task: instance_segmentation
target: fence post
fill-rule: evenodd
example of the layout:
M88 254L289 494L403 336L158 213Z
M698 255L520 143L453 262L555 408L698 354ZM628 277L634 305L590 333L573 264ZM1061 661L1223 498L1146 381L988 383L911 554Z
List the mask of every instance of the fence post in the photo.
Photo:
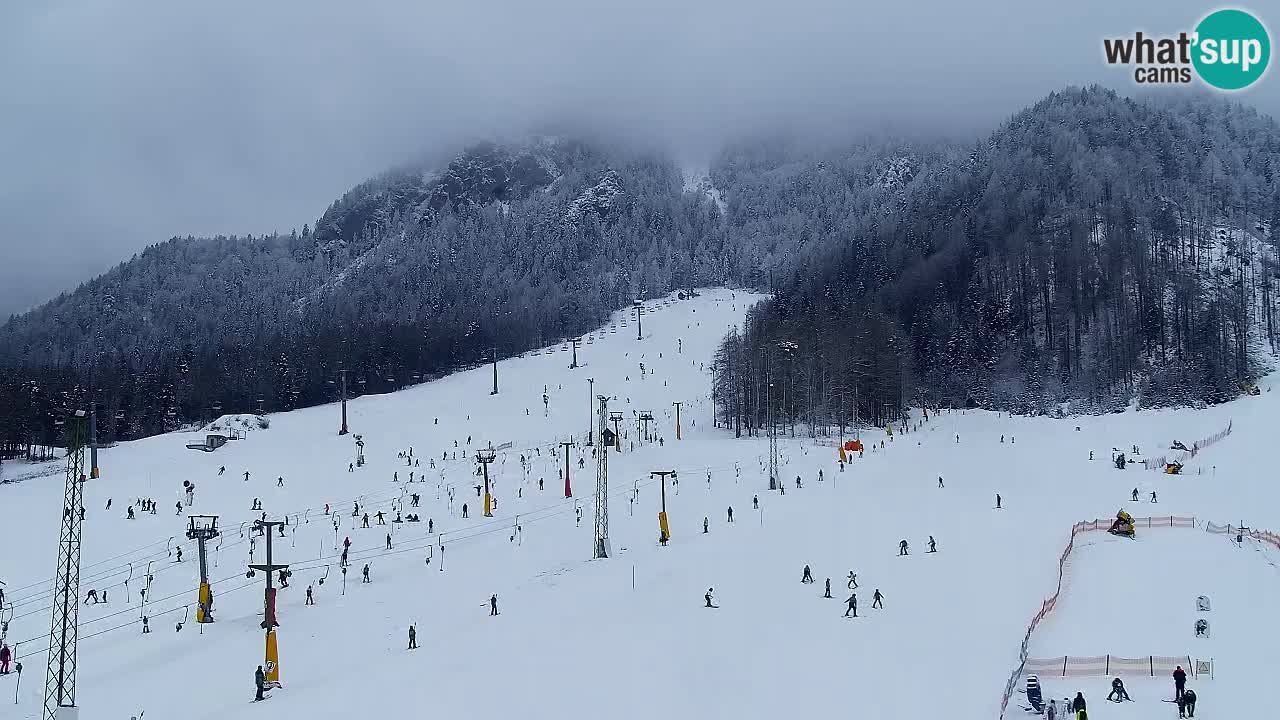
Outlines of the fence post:
M1153 656L1149 656L1149 665L1150 677L1154 677L1154 660Z
M1104 674L1109 676L1110 675L1109 668L1109 653L1106 657L1105 672Z
M1067 676L1067 668L1068 656L1064 655L1063 672L1062 676L1065 677Z

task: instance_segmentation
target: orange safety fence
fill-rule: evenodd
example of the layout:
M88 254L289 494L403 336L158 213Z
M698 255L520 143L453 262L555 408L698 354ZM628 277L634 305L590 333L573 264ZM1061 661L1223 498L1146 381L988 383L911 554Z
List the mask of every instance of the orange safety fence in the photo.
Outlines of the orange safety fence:
M1044 618L1054 609L1062 591L1067 562L1073 549L1076 536L1081 533L1109 529L1111 520L1094 520L1075 523L1072 527L1070 539L1059 558L1056 589L1053 594L1045 600L1028 625L1019 651L1018 664L1008 679L1000 704L1000 718L1003 720L1009 702L1017 688L1018 681L1024 672L1029 658L1029 645L1032 634ZM1168 516L1157 518L1150 517L1132 518L1136 527L1195 527L1195 518Z
M1071 537L1059 559L1057 585L1053 594L1043 602L1026 629L1019 653L1017 666L1008 679L1000 704L1000 716L1002 720L1021 676L1029 671L1045 674L1059 672L1064 676L1103 674L1142 674L1145 662L1146 672L1153 676L1157 673L1171 673L1174 667L1181 665L1192 675L1211 671L1211 663L1191 662L1189 657L1173 656L1150 656L1134 659L1109 656L1074 658L1069 656L1047 659L1029 659L1028 651L1031 635L1043 619L1055 608L1062 591L1067 561L1073 549L1076 536L1082 533L1109 529L1112 520L1096 520L1076 522L1072 527ZM1219 525L1206 521L1203 526L1207 532L1215 534L1236 534L1269 544L1280 549L1280 534L1230 525ZM1134 527L1159 528L1193 528L1197 525L1194 517L1166 516L1162 517L1133 517ZM1215 441L1229 434L1231 430L1229 426L1215 437Z
M1231 434L1233 422L1229 421L1228 425L1222 430L1210 436L1194 442L1189 449L1181 451L1169 456L1162 456L1145 460L1145 467L1150 470L1164 471L1167 464L1171 462L1182 463L1196 456L1199 452L1207 447L1217 443Z
M1194 677L1196 672L1196 665L1189 656L1145 656L1137 658L1127 658L1111 655L1089 657L1062 656L1051 658L1028 658L1024 665L1024 671L1044 676L1071 677L1099 676L1114 677L1153 677L1171 675L1178 666Z

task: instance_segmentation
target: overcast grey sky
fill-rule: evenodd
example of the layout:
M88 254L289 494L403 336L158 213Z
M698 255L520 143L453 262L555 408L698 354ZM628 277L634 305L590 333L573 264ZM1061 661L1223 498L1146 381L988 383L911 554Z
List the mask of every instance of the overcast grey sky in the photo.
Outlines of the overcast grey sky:
M686 156L705 152L725 135L776 123L907 128L959 135L992 129L1019 108L1064 85L1098 82L1133 91L1128 73L1102 65L1101 37L1188 29L1215 5L1187 0L1144 1L932 0L648 0L626 3L607 0L219 0L5 0L0 10L0 317L50 298L173 235L284 231L315 220L331 201L357 182L416 153L484 135L516 132L550 118L564 118L669 144ZM1238 97L1274 115L1280 110L1280 83L1272 71L1257 88Z

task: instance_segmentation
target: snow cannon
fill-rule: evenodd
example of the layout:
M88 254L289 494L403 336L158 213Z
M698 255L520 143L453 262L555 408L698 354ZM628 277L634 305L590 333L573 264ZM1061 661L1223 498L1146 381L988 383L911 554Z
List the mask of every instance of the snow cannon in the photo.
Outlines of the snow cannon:
M1027 677L1027 683L1026 692L1028 701L1032 709L1037 713L1043 712L1043 699L1042 692L1037 675L1030 673Z
M1109 533L1120 536L1132 538L1135 536L1135 527L1133 519L1126 511L1120 510L1108 531Z
M1165 466L1165 473L1171 475L1181 474L1183 468L1183 464L1179 462L1167 462Z

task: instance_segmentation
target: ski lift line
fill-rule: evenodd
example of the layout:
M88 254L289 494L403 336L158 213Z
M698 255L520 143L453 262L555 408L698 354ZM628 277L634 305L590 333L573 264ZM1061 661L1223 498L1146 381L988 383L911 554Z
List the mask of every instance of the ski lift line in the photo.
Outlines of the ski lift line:
M51 606L43 606L29 610L20 615L15 616L16 618L27 617L41 612L50 609ZM100 578L96 578L96 581L90 580L95 584L99 584L102 579L113 577L131 570L127 566L109 575ZM27 597L19 606L25 606L37 601L45 598L40 595ZM172 563L161 567L160 569L150 574L154 576L174 567L178 564ZM229 547L233 547L244 543L244 539L234 541ZM154 562L154 559L147 562Z
M167 541L168 540L159 540L154 542L96 562L85 566L85 569L90 569L100 565L120 559ZM13 588L12 592L16 593L39 586L51 584L53 580L39 580L26 585ZM155 557L150 555L143 558Z
M138 609L130 605L124 609L110 614L79 622L76 628L83 628L94 623L120 616L127 613L132 614ZM199 588L188 588L179 592L149 601L148 605L155 603L161 603L178 598L189 598L190 594ZM148 614L147 618L160 617L180 609L190 602L184 602L183 605L176 605L171 608ZM86 636L80 636L81 640L114 630L135 625L139 622L135 619L129 622L104 631L100 631ZM239 587L220 592L220 595L225 595L238 590L257 585L257 581L243 584ZM210 583L212 587L242 576L238 573ZM48 636L42 635L21 642L32 642Z
M485 521L466 530L455 530L453 535L448 531L435 534L434 540L430 534L408 541L410 546L406 547L402 544L402 549L377 552L373 555L369 555L367 551L357 551L357 556L361 558L376 557L421 549L426 546L419 544L426 540L428 546L448 538L452 542L456 542L482 536L508 528L509 516L500 516L500 517ZM577 502L566 502L562 501L522 513L526 518L525 522L536 522L566 514L572 509L577 508ZM633 480L632 487L647 486L657 483L650 475L638 481ZM28 611L12 619L30 616L48 609L47 606ZM709 468L704 466L701 470L723 471L733 466L718 466ZM624 489L610 494L614 497L622 497L632 491L628 489ZM179 594L150 601L158 603L189 592L189 590ZM234 540L230 547L234 547L244 543L244 538ZM87 621L82 624L87 624L111 617L115 614ZM309 561L301 564L300 569L309 569L316 566L310 566ZM210 584L214 585L238 576L238 574ZM476 532L475 528L486 528L491 525L494 527ZM329 557L330 560L340 556L336 554ZM34 599L28 598L28 602L23 604L28 604ZM133 609L130 608L122 612L129 612ZM450 483L451 487L460 483ZM161 568L158 572L162 572L167 568ZM166 544L171 539L165 539ZM686 469L682 472L691 472ZM398 494L401 491L393 491ZM158 544L158 541L152 545Z
M138 626L139 621L135 619L117 626L96 631L87 635L80 635L78 640L86 640L119 630ZM162 617L190 605L176 606L152 615L147 615L148 619ZM250 582L223 592L220 594L225 595L247 588L257 586L257 582ZM24 656L24 659L39 656L48 652L47 648L36 651ZM23 644L37 641L46 637L43 635L20 642ZM84 627L82 622L78 627Z

